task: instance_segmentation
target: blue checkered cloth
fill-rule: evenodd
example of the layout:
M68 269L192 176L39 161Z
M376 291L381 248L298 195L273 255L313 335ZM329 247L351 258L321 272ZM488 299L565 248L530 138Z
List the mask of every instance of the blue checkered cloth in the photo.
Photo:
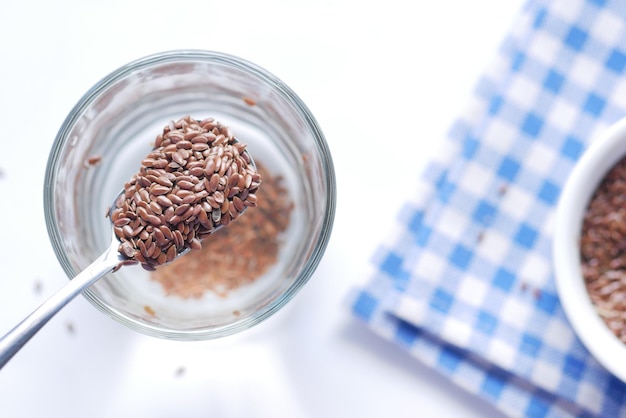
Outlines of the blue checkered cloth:
M405 204L392 237L374 256L374 271L368 283L350 296L350 310L379 334L407 349L414 357L433 367L467 390L490 401L507 415L526 417L598 416L615 417L626 416L626 385L601 366L581 344L567 320L556 293L551 256L551 244L555 207L561 190L574 165L595 135L626 114L626 1L593 0L530 0L476 89L465 114L452 129L435 161L429 166L423 179L418 179L414 197Z

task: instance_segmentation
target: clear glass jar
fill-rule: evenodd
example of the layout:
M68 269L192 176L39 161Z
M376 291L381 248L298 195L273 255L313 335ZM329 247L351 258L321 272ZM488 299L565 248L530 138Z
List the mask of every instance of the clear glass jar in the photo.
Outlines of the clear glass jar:
M329 239L335 212L336 189L334 171L330 153L322 132L310 111L292 90L270 73L247 61L221 53L193 50L182 50L156 54L125 65L101 80L82 97L64 121L54 142L48 161L44 192L45 214L49 235L57 257L68 276L72 278L104 251L110 240L111 224L105 216L106 209L152 147L155 137L169 121L188 115L199 118L212 117L230 127L241 142L246 143L255 160L262 161L272 173L282 175L295 206L288 229L283 236L277 263L267 273L250 285L221 298L208 292L201 299L186 299L165 295L160 285L150 280L149 273L138 267L125 267L116 273L107 275L84 292L84 296L96 307L125 325L148 335L181 340L208 339L228 335L255 325L284 306L308 280L318 265ZM88 164L89 159L95 156L102 157L98 164ZM151 315L145 310L148 305L159 315Z

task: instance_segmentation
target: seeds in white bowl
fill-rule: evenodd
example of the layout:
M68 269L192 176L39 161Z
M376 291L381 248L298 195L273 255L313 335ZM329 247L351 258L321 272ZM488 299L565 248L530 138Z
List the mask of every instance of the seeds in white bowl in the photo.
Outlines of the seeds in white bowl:
M237 219L248 207L257 206L256 193L261 182L261 177L253 165L245 145L237 141L228 128L212 118L199 121L187 116L176 121L171 121L156 138L153 150L142 160L140 169L124 186L124 193L118 198L110 215L115 234L120 241L118 250L127 260L127 264L140 263L146 270L153 270L158 266L171 262L185 249L200 249L202 240L219 228Z
M587 207L583 221L580 243L581 265L587 291L592 302L600 316L607 326L621 341L626 343L626 157L617 163L608 171L594 193Z

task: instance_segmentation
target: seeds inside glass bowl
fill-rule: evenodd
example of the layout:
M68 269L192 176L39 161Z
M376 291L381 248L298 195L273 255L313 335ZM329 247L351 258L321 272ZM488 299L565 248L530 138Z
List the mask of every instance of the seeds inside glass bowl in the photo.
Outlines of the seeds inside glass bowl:
M255 159L257 169L263 180L263 186L257 192L259 200L258 206L254 210L247 213L228 227L215 232L211 238L204 241L201 250L192 252L185 256L157 269L151 273L151 279L161 284L165 294L187 298L200 298L208 291L223 297L228 296L230 292L255 281L277 263L283 234L289 226L294 204L284 183L284 177L270 173L260 160Z
M580 244L582 270L588 294L598 313L610 330L622 341L626 343L626 157L611 168L595 191L587 208L583 222Z
M261 182L261 177L253 165L244 145L235 138L227 127L212 118L199 121L187 116L176 121L171 121L156 138L154 148L142 161L140 169L124 186L124 193L118 198L110 215L115 234L121 242L118 251L127 258L127 264L138 263L148 270L172 261L186 249L200 249L202 240L219 228L237 219L244 210L257 204L256 193Z

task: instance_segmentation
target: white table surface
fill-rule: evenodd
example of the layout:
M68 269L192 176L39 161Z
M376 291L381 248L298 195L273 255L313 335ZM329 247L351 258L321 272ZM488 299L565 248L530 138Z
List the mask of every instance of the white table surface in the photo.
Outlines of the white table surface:
M46 231L42 200L42 186L49 148L63 119L84 92L106 74L129 61L159 51L182 48L210 49L237 55L261 65L290 85L312 110L327 138L334 160L338 184L338 205L333 233L326 253L314 277L286 308L254 329L224 339L197 343L171 342L137 334L100 313L81 297L70 303L0 372L0 417L413 417L498 417L499 413L374 334L352 317L344 302L349 291L367 279L368 264L379 243L384 240L408 190L384 176L370 176L383 159L378 143L397 142L385 159L401 175L416 179L455 119L463 109L480 74L488 65L523 4L523 0L374 1L125 1L33 1L3 1L0 7L0 114L3 127L0 156L0 217L3 227L0 243L0 333L4 333L67 281L53 253ZM389 198L384 213L358 209L357 201L377 190Z

